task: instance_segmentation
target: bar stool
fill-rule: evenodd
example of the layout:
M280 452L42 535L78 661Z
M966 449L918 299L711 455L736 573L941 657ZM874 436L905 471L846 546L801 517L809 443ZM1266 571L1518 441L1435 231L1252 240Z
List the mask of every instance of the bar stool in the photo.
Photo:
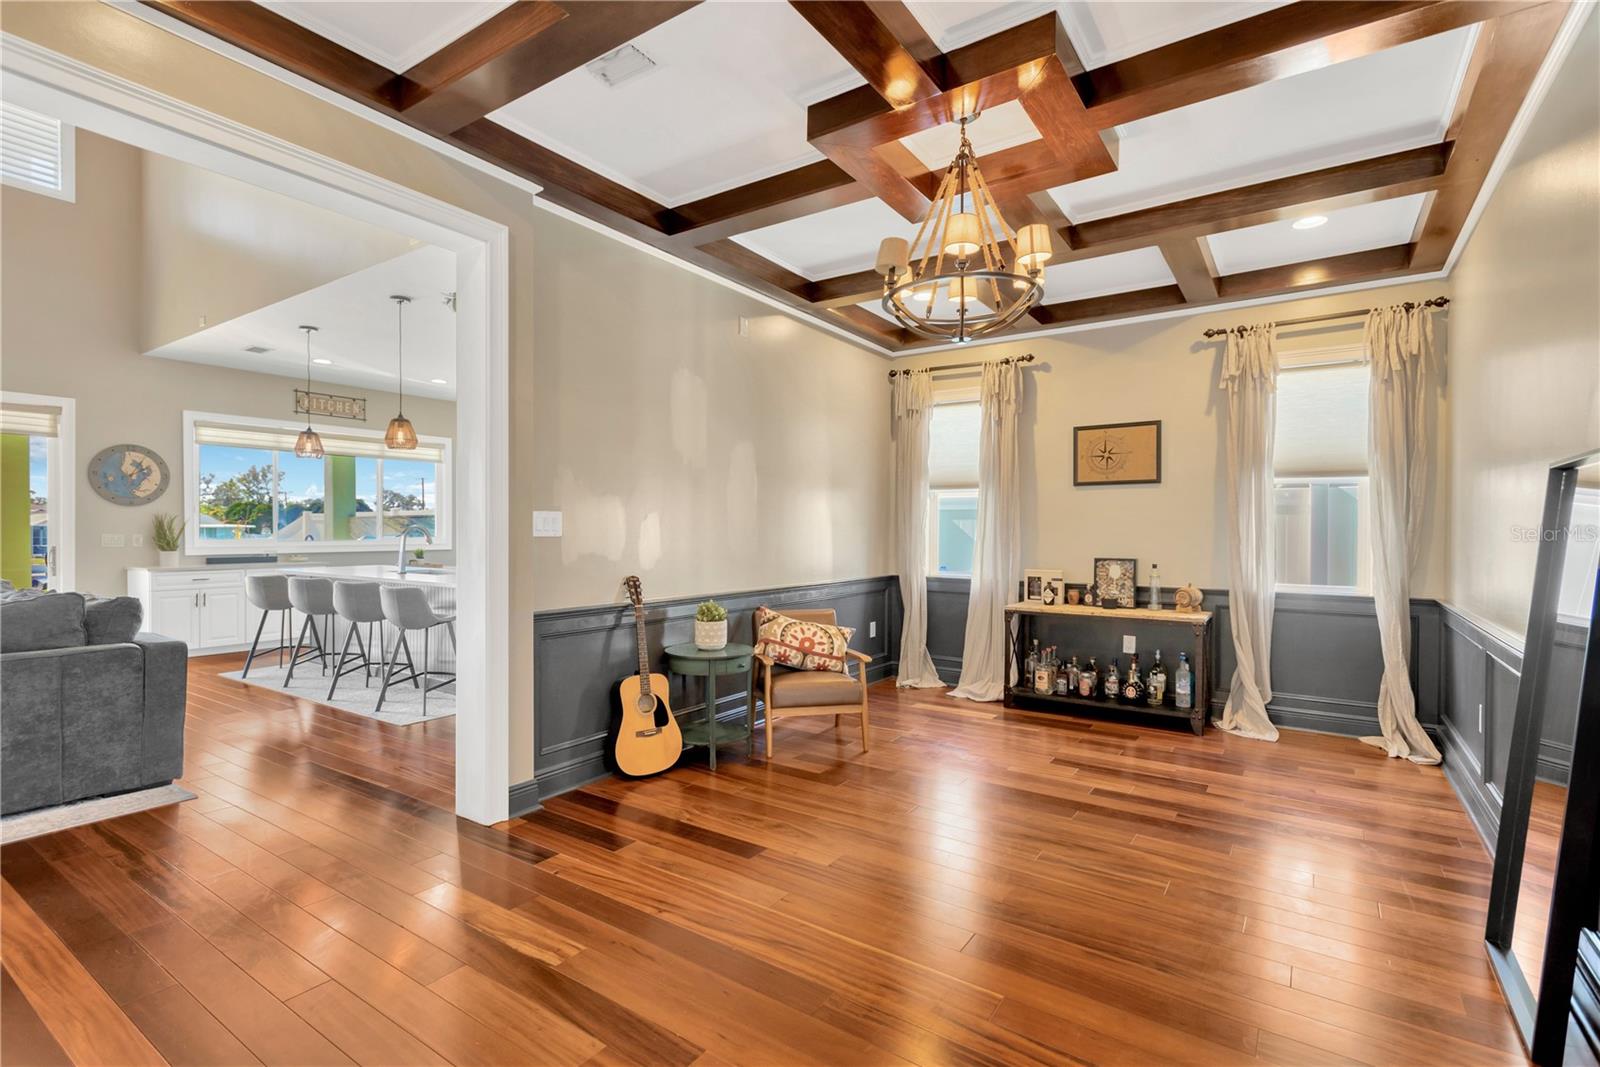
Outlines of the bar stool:
M330 578L296 577L288 578L288 595L293 608L306 616L291 653L289 668L283 683L285 687L290 686L296 666L314 657L318 659L325 675L327 666L323 632L332 633L328 627L334 612L333 597L333 583ZM308 632L313 643L302 652ZM316 621L320 618L324 620L324 629L320 630Z
M287 580L284 575L250 575L246 577L246 593L249 603L261 612L261 618L240 678L246 678L254 658L261 654L278 653L279 667L283 662L283 653L288 646L289 614L292 606L289 598ZM266 650L259 650L259 644L268 616L271 612L280 612L279 627L279 646Z
M374 663L369 653L375 648L381 653L377 665L381 668L385 643L381 629L384 619L379 583L367 581L338 581L333 584L332 601L336 615L349 624L346 636L336 659L328 695L329 701L333 698L337 684L344 675L360 670L364 672L364 684L369 684ZM349 649L353 638L358 652L353 656ZM364 642L360 631L363 624L367 626L367 636Z
M388 688L395 682L422 680L423 714L426 715L427 693L455 683L455 672L435 671L430 668L430 638L433 627L444 626L448 632L453 650L457 647L452 616L440 615L429 604L423 591L415 586L382 585L380 595L385 619L400 632L385 672L383 685L374 713L381 710ZM423 669L418 671L412 662L406 632L420 629L424 635ZM402 676L396 676L402 650L406 657L409 672ZM428 679L434 676L444 677L445 681L429 684Z

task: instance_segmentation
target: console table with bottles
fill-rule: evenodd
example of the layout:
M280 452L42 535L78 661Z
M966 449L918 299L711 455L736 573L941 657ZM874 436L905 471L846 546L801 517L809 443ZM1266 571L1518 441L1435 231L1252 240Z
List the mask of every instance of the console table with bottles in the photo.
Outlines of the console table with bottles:
M1141 608L1106 608L1067 604L1049 606L1024 600L1005 607L1005 622L1015 655L1016 683L1007 685L1004 700L1005 707L1049 708L1076 714L1089 714L1098 709L1185 719L1197 735L1202 733L1206 722L1212 670L1211 613ZM1075 655L1083 666L1093 657L1103 667L1116 658L1124 670L1130 654L1124 650L1127 637L1132 637L1146 671L1160 649L1168 678L1165 698L1161 706L1122 704L1112 700L1034 691L1031 678L1026 678L1024 665L1034 639L1042 649L1054 645L1062 662ZM1176 674L1180 653L1186 653L1192 670L1192 709L1176 707Z

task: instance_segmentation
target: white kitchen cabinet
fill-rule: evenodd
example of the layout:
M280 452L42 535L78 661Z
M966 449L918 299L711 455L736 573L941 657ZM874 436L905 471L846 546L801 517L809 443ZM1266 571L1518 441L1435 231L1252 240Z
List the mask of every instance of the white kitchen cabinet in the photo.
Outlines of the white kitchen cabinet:
M129 568L128 593L141 601L144 609L143 629L186 642L192 655L237 649L248 645L251 634L245 630L249 616L244 588L244 573L238 570Z
M145 603L144 621L141 628L171 638L184 641L192 647L198 645L198 593L186 589L155 591Z
M244 631L246 599L242 583L235 586L202 590L198 617L198 645L203 648L213 648L236 645L249 640Z

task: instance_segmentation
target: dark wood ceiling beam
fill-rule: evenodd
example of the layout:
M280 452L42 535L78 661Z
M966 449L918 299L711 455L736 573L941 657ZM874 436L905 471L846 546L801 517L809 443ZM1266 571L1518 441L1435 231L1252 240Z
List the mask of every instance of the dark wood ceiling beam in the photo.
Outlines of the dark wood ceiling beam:
M1074 80L1096 126L1107 128L1268 82L1318 69L1533 6L1541 0L1389 0L1345 0L1337 3L1303 0L1080 74Z
M1114 318L1138 313L1180 307L1185 303L1184 293L1178 285L1173 285L1038 306L1030 314L1033 320L1045 326L1056 326Z
M213 0L142 0L146 5L321 85L384 110L394 109L395 74L386 68L307 29L259 4Z
M1218 286L1215 268L1202 237L1173 237L1159 243L1159 249L1188 303L1207 303L1218 299Z
M810 283L808 279L769 260L732 239L712 242L700 246L695 250L703 256L708 256L739 271L743 274L791 297L803 298Z
M895 323L890 322L864 308L854 305L829 309L825 314L839 322L853 327L856 331L867 335L880 344L893 349L915 344L923 340L920 336Z
M816 162L676 207L677 227L673 233L687 235L697 244L807 216L821 211L862 201L871 197L871 191L830 160Z
M1452 153L1452 143L1446 142L1335 166L1070 226L1064 235L1073 249L1103 251L1106 246L1139 247L1166 233L1214 233L1322 210L1427 190L1442 178Z
M844 58L891 107L900 108L942 92L943 56L903 4L889 0L868 3L861 0L791 0L792 7Z
M1482 27L1450 131L1456 144L1438 191L1427 208L1416 250L1415 265L1422 270L1442 269L1451 254L1503 142L1567 14L1566 4L1554 3L1506 16Z
M1220 299L1228 299L1281 294L1307 288L1360 280L1369 280L1404 273L1410 269L1414 245L1406 244L1222 276L1216 281Z
M396 99L400 108L418 124L443 133L453 132L632 40L697 5L699 0L654 0L648 4L621 0L570 0L564 5L535 0L513 6L406 72Z

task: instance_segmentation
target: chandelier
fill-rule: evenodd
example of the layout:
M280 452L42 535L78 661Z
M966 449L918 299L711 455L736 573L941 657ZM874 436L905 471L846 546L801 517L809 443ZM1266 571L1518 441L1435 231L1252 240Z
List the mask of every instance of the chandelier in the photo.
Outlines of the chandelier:
M981 174L965 128L973 116L960 119L960 145L913 240L890 236L881 242L875 268L884 278L883 309L899 323L920 335L963 343L1007 328L1039 303L1043 295L1042 270L1051 257L1050 228L1037 222L1013 231L1004 220Z

